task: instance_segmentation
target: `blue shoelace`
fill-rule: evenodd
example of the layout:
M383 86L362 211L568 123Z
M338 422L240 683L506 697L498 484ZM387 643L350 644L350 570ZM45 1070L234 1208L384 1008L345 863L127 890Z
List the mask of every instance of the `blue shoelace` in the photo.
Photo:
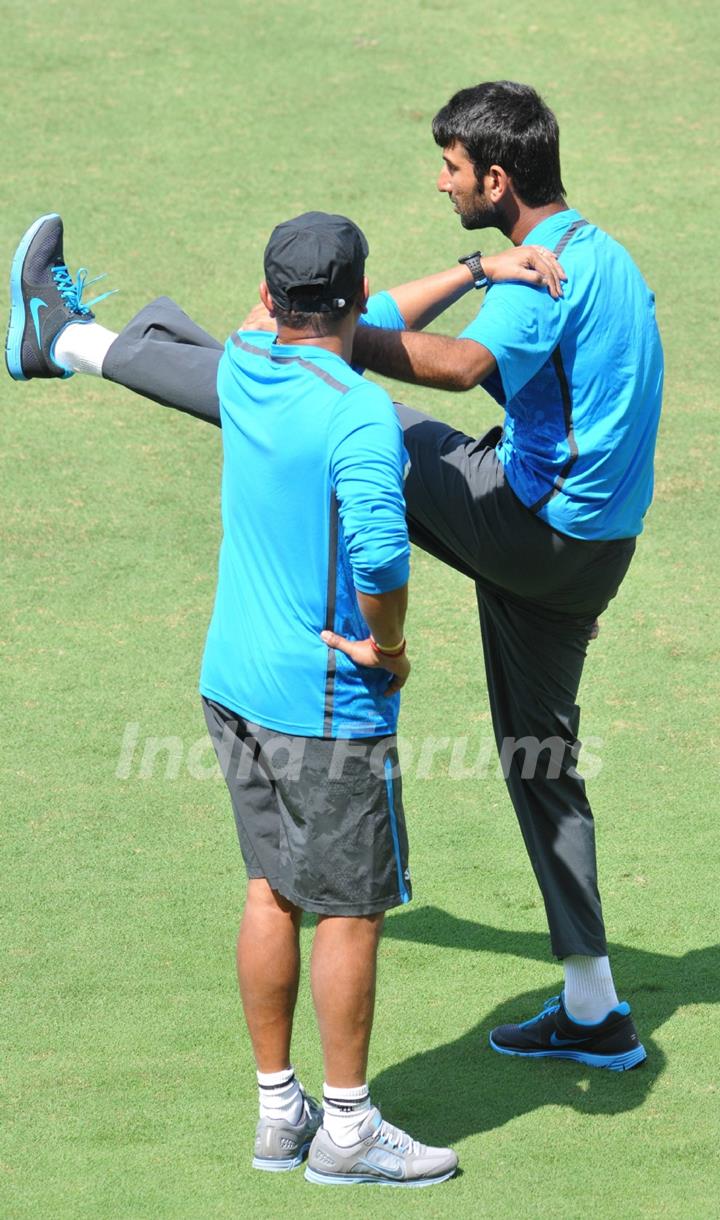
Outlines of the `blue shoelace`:
M522 1027L526 1028L539 1022L549 1015L559 1011L561 996L555 995L546 1000L543 1008L541 1012L526 1022L522 1023Z
M83 302L82 297L85 289L105 278L105 274L87 280L87 268L80 268L77 273L77 279L73 280L66 265L61 264L53 268L52 273L59 292L66 306L74 312L85 317L91 312L91 307L118 291L117 289L107 291L96 296L89 301Z

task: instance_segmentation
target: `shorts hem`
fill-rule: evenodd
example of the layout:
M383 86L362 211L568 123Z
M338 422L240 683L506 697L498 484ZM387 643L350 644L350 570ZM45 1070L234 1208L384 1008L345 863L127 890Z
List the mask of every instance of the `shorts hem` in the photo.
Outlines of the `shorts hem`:
M295 906L308 913L312 914L336 916L361 916L378 914L398 906L405 905L410 901L412 896L409 891L404 895L399 893L374 902L360 903L324 903L299 896L281 883L265 878L271 889L275 890L284 898Z

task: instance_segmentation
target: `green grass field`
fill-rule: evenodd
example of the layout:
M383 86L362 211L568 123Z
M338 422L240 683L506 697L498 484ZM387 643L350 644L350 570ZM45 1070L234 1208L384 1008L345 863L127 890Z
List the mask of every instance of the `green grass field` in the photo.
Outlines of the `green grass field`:
M476 780L452 778L449 745L418 766L420 743L430 737L468 740L467 761L485 748L490 731L472 586L420 553L414 556L410 635L414 665L401 723L409 754L406 788L416 899L388 919L371 1064L372 1092L389 1117L427 1142L453 1142L463 1175L431 1191L321 1191L296 1174L264 1176L249 1169L256 1103L253 1064L234 989L233 943L245 883L224 784L211 774L195 683L213 591L219 528L219 438L215 431L93 379L22 386L2 380L2 1106L0 1216L100 1220L389 1216L527 1218L711 1217L720 1215L718 1068L718 661L718 314L715 263L717 10L700 0L534 6L514 0L496 8L434 0L251 3L90 5L34 0L2 6L4 157L0 252L5 267L25 226L48 209L65 215L67 261L107 272L122 292L100 307L100 320L116 330L149 297L167 291L222 338L254 303L264 241L274 223L308 207L349 212L371 240L370 279L377 288L449 265L472 246L434 184L440 161L428 128L433 113L458 87L501 76L533 82L556 110L562 127L564 177L571 203L628 245L656 292L669 369L655 503L631 573L591 649L584 682L582 727L598 830L601 879L618 990L630 999L650 1058L642 1070L618 1077L570 1065L504 1059L487 1049L487 1032L496 1021L526 1016L556 989L561 973L550 957L543 912L505 789L491 760ZM463 397L407 390L408 400L477 433L497 420L481 391ZM323 1078L307 986L302 987L294 1062L312 1091ZM148 737L173 738L153 768L141 761ZM475 303L467 299L442 325L457 332ZM139 745L121 762L122 741L135 734Z

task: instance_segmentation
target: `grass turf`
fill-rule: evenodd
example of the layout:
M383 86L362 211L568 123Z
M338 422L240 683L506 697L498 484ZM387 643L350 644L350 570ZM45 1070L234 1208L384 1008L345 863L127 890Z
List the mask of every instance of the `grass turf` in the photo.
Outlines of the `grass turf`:
M0 247L6 264L23 227L46 209L66 216L68 261L107 270L124 293L105 304L100 320L118 328L137 304L165 290L220 336L253 304L263 242L273 223L310 206L349 212L368 232L376 287L450 264L471 246L433 184L438 165L428 121L456 87L497 76L533 81L559 114L569 201L628 244L657 293L669 371L655 504L632 571L590 652L582 699L604 897L618 986L631 1000L650 1058L643 1070L616 1078L572 1065L505 1060L485 1047L493 1022L528 1015L558 986L539 901L503 786L489 760L476 781L448 777L449 745L419 767L416 756L426 738L468 738L467 760L485 748L490 730L471 587L424 556L415 554L410 632L415 670L403 704L402 733L416 757L406 776L416 901L388 919L371 1064L373 1094L390 1117L426 1140L456 1143L464 1174L441 1188L400 1196L417 1216L534 1217L550 1209L574 1217L717 1215L717 1198L717 806L718 425L713 397L719 332L706 212L717 191L712 111L717 15L710 5L662 3L647 9L567 0L546 11L512 1L499 12L437 2L218 4L191 11L159 1L109 9L34 2L4 8L5 207L0 218ZM66 385L2 385L3 791L3 1123L0 1154L0 1213L14 1217L176 1217L392 1215L396 1193L318 1190L295 1175L262 1175L249 1170L255 1101L251 1058L234 991L232 943L244 885L224 786L210 777L195 684L211 599L218 534L219 439L212 429L148 406L103 383L77 378ZM408 390L408 399L477 433L496 419L480 392L459 398ZM323 1076L306 987L298 1011L295 1058L304 1080L316 1090ZM174 738L148 778L139 773L147 736ZM116 774L127 725L140 739L126 780ZM457 331L475 303L466 300L443 325Z

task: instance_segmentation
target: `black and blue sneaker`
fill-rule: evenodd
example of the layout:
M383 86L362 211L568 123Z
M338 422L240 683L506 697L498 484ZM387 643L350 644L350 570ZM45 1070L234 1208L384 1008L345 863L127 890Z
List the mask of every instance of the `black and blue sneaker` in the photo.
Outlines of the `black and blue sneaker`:
M644 1048L640 1042L626 1002L619 1003L600 1023L589 1024L576 1021L569 1017L561 995L551 997L538 1015L521 1024L511 1024L497 1027L490 1034L490 1044L493 1049L503 1054L525 1057L569 1059L592 1067L605 1068L615 1071L625 1071L639 1066L647 1057Z
M48 214L37 219L25 233L16 250L11 269L10 286L11 307L5 352L6 365L10 376L19 382L37 378L67 378L73 374L56 363L53 358L54 345L59 335L69 323L90 322L95 318L89 307L110 294L104 293L85 304L82 300L83 290L102 276L88 282L86 269L80 269L74 282L63 259L63 222L58 214Z

